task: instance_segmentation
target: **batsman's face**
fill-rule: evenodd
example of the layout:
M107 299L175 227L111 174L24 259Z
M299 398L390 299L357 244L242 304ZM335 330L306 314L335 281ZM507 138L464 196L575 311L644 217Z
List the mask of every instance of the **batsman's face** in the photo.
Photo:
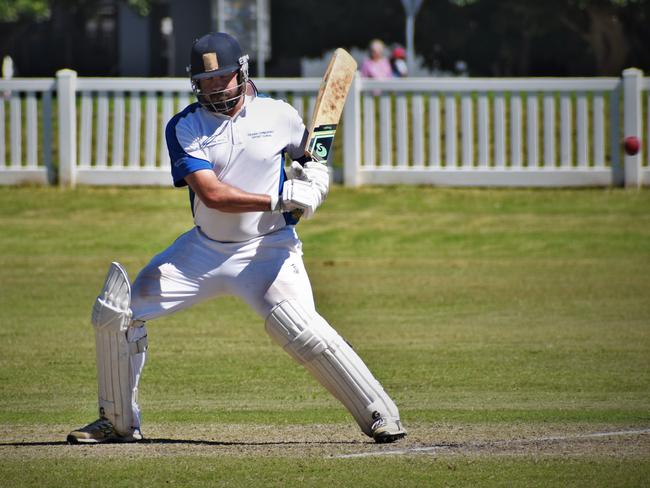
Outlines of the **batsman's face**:
M220 102L236 96L238 83L237 82L237 72L228 74L199 80L199 85L201 93L209 97L214 102Z
M240 109L244 102L244 96L246 89L246 77L240 70L221 76L215 76L193 82L193 88L200 104L209 111L221 114L232 116Z

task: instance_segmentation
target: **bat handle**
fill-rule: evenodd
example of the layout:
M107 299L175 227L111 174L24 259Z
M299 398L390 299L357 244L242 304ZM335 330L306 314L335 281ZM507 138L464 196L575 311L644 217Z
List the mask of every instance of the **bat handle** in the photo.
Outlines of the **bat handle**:
M305 152L305 156L307 159L304 163L311 161L318 162L327 165L327 158L323 158L317 155L316 154L306 150Z

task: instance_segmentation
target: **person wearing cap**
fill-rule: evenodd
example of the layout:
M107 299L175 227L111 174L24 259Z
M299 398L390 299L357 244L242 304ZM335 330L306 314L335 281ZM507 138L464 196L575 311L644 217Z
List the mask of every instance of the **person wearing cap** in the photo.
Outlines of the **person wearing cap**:
M139 272L132 284L120 263L112 263L91 315L96 337L99 404L99 419L68 434L68 443L134 442L142 439L140 408L137 401L138 385L147 352L147 322L220 295L234 295L243 299L261 318L267 333L348 409L364 433L378 442L392 442L406 436L397 407L355 351L317 311L309 279L302 258L302 244L295 230L300 218L311 219L327 195L329 187L328 167L305 156L307 130L297 111L285 101L260 96L248 75L248 59L236 39L226 33L210 33L193 42L188 70L196 101L171 118L165 130L174 186L188 187L194 226L156 256ZM294 161L285 169L285 154Z
M406 61L406 51L402 46L396 45L391 52L390 61L393 76L399 78L408 76L408 69Z

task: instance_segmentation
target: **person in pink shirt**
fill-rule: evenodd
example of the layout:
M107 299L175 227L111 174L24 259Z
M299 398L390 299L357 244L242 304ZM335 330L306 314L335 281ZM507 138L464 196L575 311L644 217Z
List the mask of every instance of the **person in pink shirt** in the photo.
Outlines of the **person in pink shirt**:
M389 61L384 54L384 43L378 39L371 40L369 47L369 57L363 61L360 71L362 76L367 78L382 79L387 79L392 77L392 69Z

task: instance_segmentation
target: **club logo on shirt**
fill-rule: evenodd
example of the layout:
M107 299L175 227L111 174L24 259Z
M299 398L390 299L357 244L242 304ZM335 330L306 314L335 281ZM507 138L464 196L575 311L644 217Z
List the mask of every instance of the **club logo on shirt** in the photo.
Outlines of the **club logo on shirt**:
M203 149L204 148L212 146L219 144L228 143L228 138L224 135L221 134L217 135L212 135L203 139L199 141L199 147Z
M273 130L269 130L265 131L262 131L249 133L247 134L249 138L254 139L268 138L273 136L274 132Z

